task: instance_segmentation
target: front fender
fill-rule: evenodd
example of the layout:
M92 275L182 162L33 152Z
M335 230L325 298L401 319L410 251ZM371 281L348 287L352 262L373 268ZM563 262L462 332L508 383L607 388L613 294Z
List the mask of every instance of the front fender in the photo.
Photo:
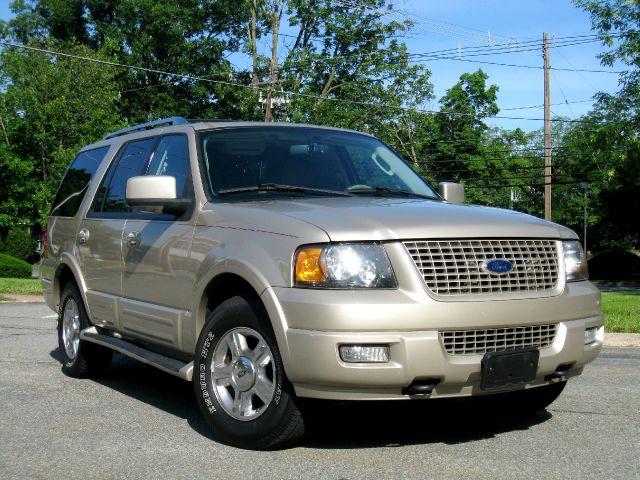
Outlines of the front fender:
M271 315L277 308L271 301L271 295L261 295L269 288L275 286L286 287L291 285L291 268L293 255L297 247L304 243L327 242L328 238L325 233L318 230L316 234L302 240L296 237L269 232L220 227L197 227L192 246L191 259L198 267L192 301L192 311L195 312L192 332L189 336L194 339L193 347L206 320L207 288L218 276L225 274L233 274L246 281L263 301L269 313L273 329L279 344L285 341L286 326L279 315Z

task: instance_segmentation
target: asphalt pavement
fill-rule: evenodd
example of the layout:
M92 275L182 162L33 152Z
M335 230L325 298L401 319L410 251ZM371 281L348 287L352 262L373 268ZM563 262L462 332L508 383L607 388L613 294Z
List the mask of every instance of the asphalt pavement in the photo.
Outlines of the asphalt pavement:
M55 332L55 314L42 303L4 303L0 305L0 479L27 478L185 478L302 479L493 478L603 478L640 479L640 348L605 348L599 358L585 369L584 375L570 381L562 396L546 411L527 419L487 412L470 402L431 400L357 404L305 403L310 431L299 447L270 452L246 451L220 444L201 418L191 384L116 354L111 370L100 379L70 379L61 372Z

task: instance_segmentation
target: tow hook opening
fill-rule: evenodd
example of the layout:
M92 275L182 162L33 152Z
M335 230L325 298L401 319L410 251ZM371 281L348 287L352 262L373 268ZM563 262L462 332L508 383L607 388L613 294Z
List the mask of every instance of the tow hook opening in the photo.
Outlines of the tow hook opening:
M439 379L415 379L410 385L402 389L402 394L412 397L428 398L432 393L441 380Z
M553 381L557 381L565 379L569 374L569 372L573 365L572 362L568 364L559 364L554 373L544 376L544 380L548 382Z

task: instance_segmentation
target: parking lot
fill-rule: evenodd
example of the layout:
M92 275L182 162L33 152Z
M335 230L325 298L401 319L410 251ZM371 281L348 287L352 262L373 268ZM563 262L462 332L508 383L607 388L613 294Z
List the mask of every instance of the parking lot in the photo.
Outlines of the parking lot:
M582 376L570 382L561 397L546 411L531 419L489 414L469 402L418 401L358 404L306 404L310 432L299 447L273 452L245 451L219 444L202 419L190 384L117 354L109 374L99 379L76 380L62 375L58 358L54 314L43 304L0 303L0 478L260 478L264 479L487 478L640 478L640 349L607 348Z

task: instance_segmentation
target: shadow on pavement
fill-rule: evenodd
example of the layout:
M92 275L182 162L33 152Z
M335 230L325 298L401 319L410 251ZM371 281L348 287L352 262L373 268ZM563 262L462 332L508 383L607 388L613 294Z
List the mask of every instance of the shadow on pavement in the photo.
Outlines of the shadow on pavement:
M524 430L550 419L552 415L545 410L531 417L520 417L515 414L496 411L483 399L437 399L425 400L372 402L333 402L310 400L300 401L308 433L299 446L308 448L329 449L374 448L434 443L457 444L490 438L509 431ZM197 433L214 441L220 441L210 429L199 410L192 384L119 354L114 354L111 368L93 381L185 420ZM60 355L57 348L51 352L50 356L60 362Z
M180 418L185 419L196 432L218 442L200 413L196 400L192 384L118 353L114 353L111 367L101 375L90 379L97 383ZM61 363L59 348L50 351L50 356Z
M511 413L500 412L488 406L487 402L470 399L434 399L401 401L331 403L312 401L307 401L305 407L308 433L303 443L306 447L338 449L387 447L434 443L457 444L495 437L499 434L511 431L524 430L550 419L552 415L547 410L528 417Z

